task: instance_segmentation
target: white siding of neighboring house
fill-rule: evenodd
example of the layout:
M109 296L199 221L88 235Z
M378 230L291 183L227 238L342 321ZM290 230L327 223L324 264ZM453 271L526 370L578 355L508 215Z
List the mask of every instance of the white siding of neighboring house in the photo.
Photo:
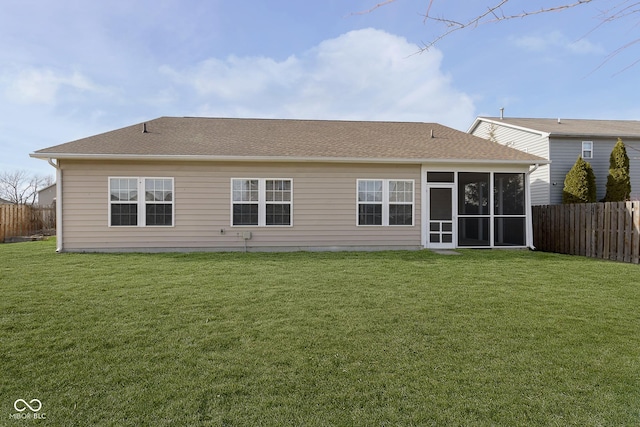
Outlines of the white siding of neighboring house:
M241 234L247 231L253 234L246 243L250 249L352 249L366 248L417 249L421 243L421 204L420 165L394 165L287 163L140 162L107 162L62 160L63 176L63 251L155 250L243 250L245 242ZM108 227L108 177L174 177L175 223L174 227ZM293 178L293 227L231 227L231 178ZM414 226L357 226L356 197L357 192L356 179L414 179Z
M38 205L43 206L50 206L54 203L56 196L56 185L55 183L51 185L38 191Z
M491 122L481 121L472 132L473 135L483 138L489 139L492 131L496 142L546 159L550 158L548 139L545 134L527 131L528 130L503 125L495 124ZM544 205L550 203L550 169L549 165L540 165L538 169L531 174L531 193L532 205Z
M610 155L618 138L599 139L595 138L551 138L550 146L552 162L551 167L551 182L556 184L551 186L551 204L562 204L562 194L566 175L582 153L582 141L593 141L593 158L584 160L590 163L596 176L597 200L603 199L606 193L606 184L608 173ZM640 198L640 141L624 141L627 153L630 159L630 167L632 198Z

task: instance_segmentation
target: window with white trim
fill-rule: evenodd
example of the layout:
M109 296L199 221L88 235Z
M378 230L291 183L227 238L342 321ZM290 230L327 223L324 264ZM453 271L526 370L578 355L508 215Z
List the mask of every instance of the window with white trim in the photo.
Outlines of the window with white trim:
M231 214L232 226L292 226L292 179L285 179L232 178L232 201Z
M174 178L151 178L129 177L109 177L109 225L114 227L121 226L173 226L174 212ZM139 196L144 193L144 197Z
M592 159L593 157L593 142L591 141L583 141L582 144L582 158L585 159Z
M372 225L383 226L413 225L414 209L414 180L408 180L358 179L357 184L357 225L362 226Z

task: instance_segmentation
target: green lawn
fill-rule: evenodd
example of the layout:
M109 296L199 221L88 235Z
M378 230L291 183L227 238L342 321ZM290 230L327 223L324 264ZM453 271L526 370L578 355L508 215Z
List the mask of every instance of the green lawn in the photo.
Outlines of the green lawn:
M255 425L355 426L534 425L618 426L640 425L640 266L528 251L466 250L456 257L425 252L236 254L56 254L54 241L0 245L0 425L86 426ZM15 419L14 401L40 399L45 420Z

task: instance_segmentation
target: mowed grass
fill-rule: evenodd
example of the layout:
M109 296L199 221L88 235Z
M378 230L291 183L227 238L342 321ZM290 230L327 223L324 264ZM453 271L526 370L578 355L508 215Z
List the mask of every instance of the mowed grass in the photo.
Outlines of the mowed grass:
M456 257L428 252L229 254L55 254L53 241L0 245L0 425L105 426L231 425L236 426L348 426L537 425L616 426L640 424L640 271L639 266L527 251L466 250ZM40 399L46 420L14 420L15 399Z

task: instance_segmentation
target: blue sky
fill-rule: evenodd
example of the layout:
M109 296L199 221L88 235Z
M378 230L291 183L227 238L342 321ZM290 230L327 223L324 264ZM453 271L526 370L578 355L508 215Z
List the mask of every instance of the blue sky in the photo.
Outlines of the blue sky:
M255 0L111 0L107 2L4 0L0 22L0 170L25 169L35 174L54 174L48 163L27 157L32 151L162 116L254 117L438 122L465 131L479 114L497 116L502 106L507 116L527 117L629 119L640 119L638 79L640 65L626 69L640 56L637 48L630 47L607 62L607 56L638 36L637 21L620 20L599 27L599 14L621 0L598 0L571 10L481 26L453 33L427 52L417 53L421 46L445 30L436 24L422 22L429 0L399 0L366 14L356 14L374 7L380 0L259 1ZM483 11L492 1L435 0L430 13L465 20ZM530 0L511 0L508 11L518 12L530 6ZM537 8L562 3L558 0L537 2Z

